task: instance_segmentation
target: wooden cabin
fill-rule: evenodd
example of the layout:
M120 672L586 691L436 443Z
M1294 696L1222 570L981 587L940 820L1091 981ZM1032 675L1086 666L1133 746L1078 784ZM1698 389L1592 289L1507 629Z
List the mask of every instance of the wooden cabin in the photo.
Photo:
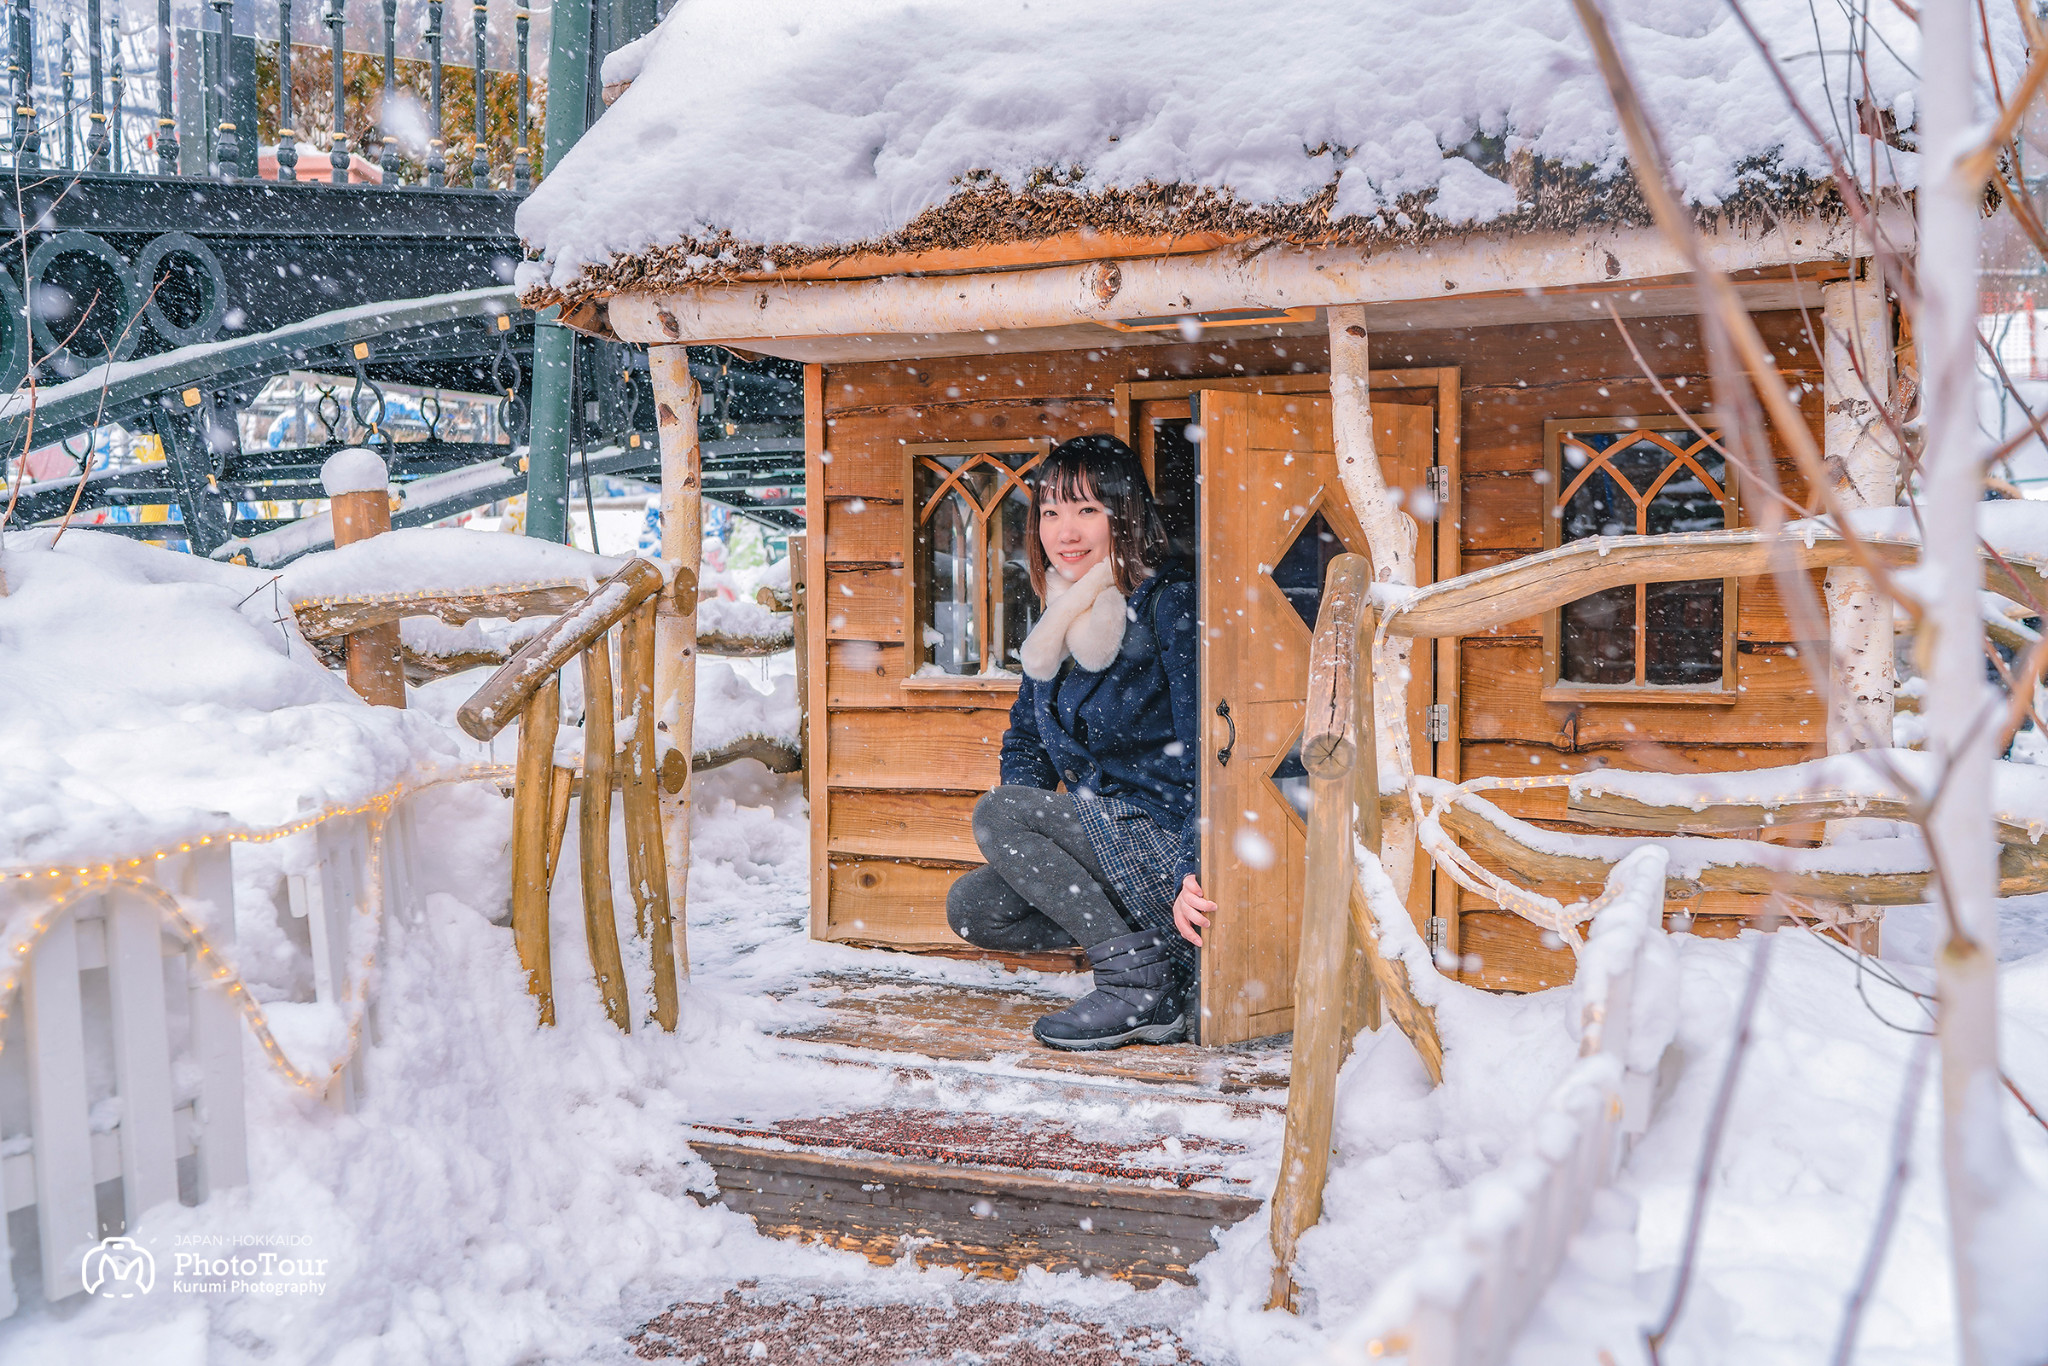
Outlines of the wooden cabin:
M1735 476L1707 438L1718 433L1697 298L1680 255L1644 219L1630 183L1502 149L1436 153L1502 189L1519 209L1464 225L1430 213L1452 184L1347 219L1320 203L1244 202L1179 184L1134 207L1131 195L966 179L952 198L898 214L892 231L837 246L793 243L707 221L688 184L649 183L650 221L701 225L603 258L572 201L629 174L633 138L665 105L637 86L535 195L521 228L549 258L582 253L580 268L528 266L526 298L579 329L657 348L716 345L803 362L806 388L809 780L815 937L897 951L976 954L946 927L946 888L978 860L969 811L996 778L1020 643L1036 612L1023 571L1025 476L1054 442L1087 432L1115 433L1142 455L1175 542L1199 577L1204 886L1223 906L1204 955L1202 1042L1225 1044L1289 1031L1305 850L1301 741L1310 633L1330 556L1369 547L1339 475L1332 412L1332 335L1367 338L1373 449L1415 536L1415 579L1425 585L1592 535L1750 526L1809 500L1800 471L1778 452L1778 495ZM1768 577L1616 588L1484 634L1419 644L1406 693L1414 772L1452 779L1565 773L1601 765L1685 772L1767 767L1827 752L1829 712L1800 656L1828 625L1797 625ZM1806 177L1756 181L1697 218L1713 262L1730 273L1807 421L1832 458L1869 435L1830 346L1890 375L1892 314L1837 203ZM1407 904L1417 926L1480 986L1527 991L1569 979L1572 956L1535 926L1460 888L1419 861ZM1729 934L1755 909L1748 897L1712 892L1681 908L1695 933ZM1507 811L1542 823L1564 817L1563 792L1495 793ZM688 480L692 424L674 422L674 478ZM696 396L678 380L663 402L692 413ZM1814 841L1818 829L1787 826L1770 838ZM1823 421L1830 403L1864 424ZM1546 886L1569 901L1593 889Z

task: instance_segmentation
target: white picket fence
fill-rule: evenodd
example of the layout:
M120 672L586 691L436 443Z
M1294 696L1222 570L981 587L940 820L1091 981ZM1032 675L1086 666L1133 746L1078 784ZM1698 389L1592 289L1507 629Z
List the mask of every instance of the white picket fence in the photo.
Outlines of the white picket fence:
M133 1229L147 1211L174 1200L194 1205L249 1178L242 1067L246 997L232 971L237 841L231 837L199 842L114 878L13 878L0 883L0 924L28 954L16 964L15 993L0 999L0 1199L7 1213L34 1207L43 1297L53 1302L82 1292L85 1255L105 1237ZM292 880L292 913L310 918L317 994L367 1029L364 993L383 909L410 903L414 844L409 803L401 798L380 823L366 810L332 816L313 827L314 866ZM361 1087L357 1049L335 1076L310 1079L335 1105L352 1109ZM19 1305L6 1220L0 1217L0 1318ZM265 1027L256 1029L268 1057L290 1069ZM102 1187L120 1181L118 1202ZM180 915L200 933L188 936Z
M1661 927L1666 853L1646 846L1616 864L1606 884L1613 900L1594 918L1574 983L1581 1043L1580 1056L1549 1093L1523 1138L1497 1168L1469 1184L1463 1214L1425 1242L1407 1269L1377 1295L1363 1314L1331 1343L1327 1359L1354 1361L1405 1356L1409 1366L1496 1366L1507 1359L1524 1325L1556 1276L1571 1240L1584 1226L1596 1193L1610 1184L1634 1138L1646 1130L1654 1107L1657 1069L1676 1029L1676 957Z

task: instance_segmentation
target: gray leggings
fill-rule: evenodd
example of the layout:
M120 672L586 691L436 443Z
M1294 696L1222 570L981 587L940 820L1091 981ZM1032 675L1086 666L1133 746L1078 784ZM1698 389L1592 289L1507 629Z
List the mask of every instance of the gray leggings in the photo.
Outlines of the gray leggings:
M973 812L973 831L987 864L962 875L948 891L948 924L963 940L985 949L1028 952L1095 945L1133 932L1089 842L1071 795L1019 785L1004 785L980 798Z

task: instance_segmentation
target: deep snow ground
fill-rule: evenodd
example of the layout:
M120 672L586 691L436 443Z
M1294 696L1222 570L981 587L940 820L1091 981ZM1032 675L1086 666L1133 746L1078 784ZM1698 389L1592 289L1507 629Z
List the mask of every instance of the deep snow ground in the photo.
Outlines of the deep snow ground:
M1514 999L1460 991L1442 1015L1451 1061L1448 1084L1432 1093L1410 1048L1391 1027L1363 1040L1345 1074L1328 1216L1302 1244L1303 1319L1262 1313L1267 1271L1263 1220L1239 1225L1200 1271L1201 1286L1144 1292L1068 1274L992 1283L763 1240L739 1217L689 1198L708 1175L675 1136L685 1120L902 1102L882 1077L781 1058L758 1028L806 1008L768 994L823 965L859 963L863 954L806 939L804 807L792 784L743 764L702 779L691 932L694 969L679 1033L617 1035L602 1018L581 949L579 890L567 876L555 904L556 1030L537 1031L501 915L507 802L483 786L437 791L421 800L421 847L435 851L424 914L390 924L363 1112L339 1117L288 1086L249 1048L255 1180L203 1207L157 1211L139 1235L159 1248L186 1234L303 1234L333 1267L319 1298L168 1296L29 1309L0 1328L0 1363L514 1362L626 1360L625 1335L675 1303L715 1301L742 1279L756 1298L824 1296L829 1304L1043 1303L1090 1322L1169 1324L1203 1362L1288 1360L1345 1320L1458 1201L1458 1188L1499 1159L1573 1050L1561 991ZM1667 1361L1809 1361L1824 1350L1871 1217L1909 1038L1878 1022L1857 998L1849 961L1796 932L1782 937L1716 1185L1691 1306ZM1661 1304L1707 1105L1755 936L1736 942L1680 939L1686 1018L1673 1090L1621 1183L1640 1209L1640 1234L1587 1241L1518 1360L1591 1360L1602 1345L1629 1362L1630 1321ZM1920 1128L1913 1183L1859 1361L1940 1362L1949 1358L1947 1278L1931 1121ZM2048 1094L2048 954L2007 968L2008 1068L2030 1096ZM918 1103L1030 1110L1044 1103L1038 1091L940 1084ZM2022 1119L2013 1125L2035 1179L2048 1185L2048 1142ZM998 970L952 962L928 965L935 976L985 980ZM628 940L634 999L645 1001L645 953ZM1908 1019L1897 992L1871 985L1872 1004Z
M853 1305L1044 1305L1112 1327L1165 1323L1209 1366L1301 1358L1361 1307L1508 1148L1574 1050L1565 990L1512 999L1455 987L1441 1011L1449 1078L1431 1091L1407 1042L1390 1027L1361 1040L1345 1073L1325 1221L1302 1242L1300 1320L1261 1311L1269 1275L1262 1218L1230 1229L1194 1286L1145 1291L1065 1274L995 1284L760 1239L746 1220L690 1197L710 1176L678 1138L685 1122L905 1104L1032 1116L1062 1103L1037 1079L946 1071L910 1090L875 1072L790 1057L762 1033L811 1009L791 990L820 968L859 966L869 954L807 940L807 820L796 784L744 763L700 779L689 922L694 971L678 1032L617 1033L602 1016L585 957L573 858L553 903L558 1028L539 1030L506 929L508 803L485 785L435 789L418 799L424 905L386 923L362 1110L340 1116L293 1087L247 1043L253 1181L200 1207L153 1210L134 1236L165 1257L184 1239L294 1238L325 1266L319 1295L174 1294L42 1306L27 1275L24 1310L0 1324L0 1366L453 1363L469 1366L626 1360L626 1336L677 1302L714 1303L742 1280L757 1294ZM403 716L364 708L280 629L254 575L78 533L36 562L9 537L14 594L0 608L0 665L17 721L0 773L0 833L17 859L87 835L169 831L223 809L253 823L299 811L296 794L362 796L417 763L457 764L477 752L440 720L462 679L432 685ZM1666 1362L1810 1362L1825 1356L1878 1199L1917 1006L1809 935L1783 932L1719 1163L1690 1301ZM1624 1172L1606 1230L1583 1240L1517 1358L1523 1363L1639 1361L1634 1328L1664 1304L1701 1136L1755 935L1736 941L1678 939L1683 1021L1663 1108ZM1856 1358L1861 1363L1950 1362L1953 1332L1931 1084L1922 1102L1905 1204ZM2006 1070L2039 1107L2048 1094L2048 898L2007 903L2002 990ZM246 850L238 959L281 1024L309 978L302 950L267 903L289 849ZM1887 931L1897 973L1925 984L1926 916L1894 911ZM2048 1188L2048 1133L2002 1101L2029 1180ZM989 965L919 960L915 972L966 984L1001 980ZM1254 1158L1273 1152L1275 1126L1245 1119L1233 1134ZM636 1002L648 999L645 950L629 937L627 970ZM2015 1244L2019 1270L2048 1283L2048 1255ZM29 1268L24 1221L14 1221L19 1267Z

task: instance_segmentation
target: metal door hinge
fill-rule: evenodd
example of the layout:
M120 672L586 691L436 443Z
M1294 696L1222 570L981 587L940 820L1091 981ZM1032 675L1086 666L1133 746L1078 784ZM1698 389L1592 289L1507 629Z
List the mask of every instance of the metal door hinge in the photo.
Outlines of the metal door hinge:
M1426 474L1427 490L1440 506L1448 502L1450 497L1450 478L1447 466L1437 465L1428 468Z
M1450 709L1449 704L1430 704L1426 710L1426 738L1433 742L1446 741L1450 739Z
M1425 933L1426 943L1433 955L1441 952L1445 949L1446 923L1445 918L1432 914L1425 919Z

